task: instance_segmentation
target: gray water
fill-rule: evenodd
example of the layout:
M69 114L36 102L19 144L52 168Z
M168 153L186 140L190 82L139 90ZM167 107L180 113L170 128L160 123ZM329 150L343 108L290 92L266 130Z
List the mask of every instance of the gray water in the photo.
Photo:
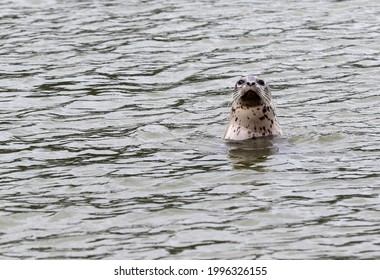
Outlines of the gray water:
M380 5L377 0L327 1L116 1L5 0L0 6L0 259L55 259L60 258L124 259L380 259L380 120ZM264 139L233 145L224 142L222 138L228 119L233 86L240 75L245 73L259 74L269 82L284 134L282 138Z

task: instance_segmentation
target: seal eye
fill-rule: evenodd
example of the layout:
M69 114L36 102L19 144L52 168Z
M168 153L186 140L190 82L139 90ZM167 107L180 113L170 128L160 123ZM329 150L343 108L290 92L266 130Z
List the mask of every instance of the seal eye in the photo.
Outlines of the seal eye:
M257 82L259 85L264 86L265 85L265 81L260 79L260 80L257 81Z
M242 79L241 79L236 83L239 85L241 85L245 83L246 82Z

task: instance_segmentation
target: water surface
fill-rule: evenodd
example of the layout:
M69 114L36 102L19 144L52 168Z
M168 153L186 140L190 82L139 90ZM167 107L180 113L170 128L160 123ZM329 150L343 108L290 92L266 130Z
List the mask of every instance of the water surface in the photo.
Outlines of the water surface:
M121 259L372 259L380 258L380 200L379 196L380 124L379 118L380 96L380 5L376 0L358 1L194 1L85 1L22 0L1 2L0 10L0 259L55 259L60 258ZM242 144L227 144L221 139L228 120L230 101L234 83L244 73L260 74L270 83L284 137L273 139L260 139Z

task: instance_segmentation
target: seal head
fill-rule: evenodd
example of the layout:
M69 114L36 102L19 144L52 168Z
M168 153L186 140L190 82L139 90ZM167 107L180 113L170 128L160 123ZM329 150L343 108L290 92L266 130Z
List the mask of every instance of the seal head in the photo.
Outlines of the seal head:
M224 137L225 140L245 140L264 136L279 135L283 134L276 116L274 104L272 102L272 98L269 86L265 80L257 76L251 74L246 76L242 76L237 82L235 86L235 91L233 95L233 99L230 119Z

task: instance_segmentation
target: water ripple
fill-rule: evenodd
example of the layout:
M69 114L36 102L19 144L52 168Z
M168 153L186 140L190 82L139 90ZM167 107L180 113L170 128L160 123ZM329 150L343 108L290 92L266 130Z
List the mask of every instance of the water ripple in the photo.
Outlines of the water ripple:
M378 119L380 70L379 24L380 8L376 1L290 1L285 5L277 0L253 4L246 1L191 2L177 1L40 1L4 1L0 5L0 93L0 170L2 186L0 190L0 256L4 259L59 259L66 258L121 259L379 259L379 159L380 124ZM260 139L242 144L228 145L221 140L228 117L230 100L236 78L247 71L264 75L271 85L284 135L282 139Z

